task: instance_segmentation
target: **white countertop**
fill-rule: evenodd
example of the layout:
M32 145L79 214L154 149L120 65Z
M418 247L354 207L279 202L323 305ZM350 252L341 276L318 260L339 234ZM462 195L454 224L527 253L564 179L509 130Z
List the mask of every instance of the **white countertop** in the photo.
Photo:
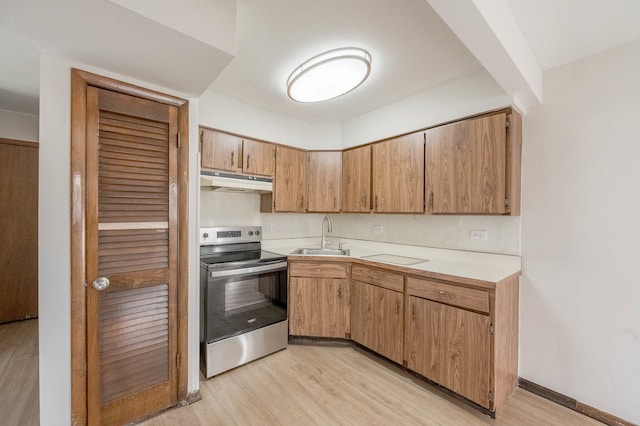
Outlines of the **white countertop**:
M424 259L428 261L411 265L400 265L396 263L377 261L376 262L436 273L490 282L498 282L512 275L521 271L521 257L515 256L444 249L359 240L331 238L330 248L337 248L339 243L343 243L343 248L350 250L350 258L356 258L360 259L367 256L384 254ZM262 240L262 249L289 256L300 256L289 254L297 248L320 248L320 236L311 238L306 238L271 240Z

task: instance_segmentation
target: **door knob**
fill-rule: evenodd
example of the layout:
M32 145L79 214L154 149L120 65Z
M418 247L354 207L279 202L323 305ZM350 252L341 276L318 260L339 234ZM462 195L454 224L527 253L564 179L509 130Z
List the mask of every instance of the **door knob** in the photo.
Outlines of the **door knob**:
M100 277L93 281L93 286L96 290L101 291L102 291L109 287L110 283L109 279L105 277Z

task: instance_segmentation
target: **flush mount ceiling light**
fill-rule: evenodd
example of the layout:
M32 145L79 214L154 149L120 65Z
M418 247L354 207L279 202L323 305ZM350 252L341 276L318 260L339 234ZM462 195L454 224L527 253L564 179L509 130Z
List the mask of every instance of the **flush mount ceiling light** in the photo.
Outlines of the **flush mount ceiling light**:
M303 63L292 72L287 81L287 94L293 100L306 103L323 101L335 98L352 91L365 81L371 70L371 55L366 51L359 48L339 48L315 56Z

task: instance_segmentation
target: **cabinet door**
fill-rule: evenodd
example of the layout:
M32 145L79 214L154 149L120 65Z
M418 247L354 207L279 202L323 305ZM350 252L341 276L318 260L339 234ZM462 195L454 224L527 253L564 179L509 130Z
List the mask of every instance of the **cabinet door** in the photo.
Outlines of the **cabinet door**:
M424 134L420 132L373 144L373 208L375 212L388 213L424 213Z
M489 408L490 337L489 332L490 321L488 316L411 296L408 298L407 329L405 344L405 356L408 368L442 385L484 407Z
M342 154L338 151L334 152L326 151L307 152L307 211L312 212L340 212L340 195L342 164Z
M278 212L304 212L305 210L306 168L306 152L301 150L279 146L276 149L276 169L274 187L274 210Z
M270 176L274 176L275 164L275 145L269 143L256 141L248 139L243 139L243 173Z
M374 351L400 364L403 360L403 294L398 292L357 281L352 281L352 339Z
M500 214L507 212L505 204L506 190L507 143L506 114L502 113L491 116L463 121L430 129L426 133L426 186L427 212L432 213Z
M342 156L342 212L370 212L371 208L371 144L357 148L343 151Z
M321 278L291 277L289 284L289 331L291 335L322 337L334 337L345 338L349 330L348 306L349 294L345 279Z
M242 139L235 136L207 129L201 129L201 159L202 167L233 172L242 172L242 161L241 157L242 147Z

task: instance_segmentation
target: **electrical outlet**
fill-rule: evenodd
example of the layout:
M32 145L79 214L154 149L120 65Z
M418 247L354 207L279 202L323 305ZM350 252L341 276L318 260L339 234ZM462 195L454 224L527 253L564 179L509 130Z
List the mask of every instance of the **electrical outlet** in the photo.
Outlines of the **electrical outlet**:
M267 233L271 233L275 232L276 227L275 223L270 222L272 223L266 223L266 231Z
M488 231L484 230L470 230L470 239L473 240L488 240Z
M372 225L373 233L380 234L384 232L384 226L382 225Z

